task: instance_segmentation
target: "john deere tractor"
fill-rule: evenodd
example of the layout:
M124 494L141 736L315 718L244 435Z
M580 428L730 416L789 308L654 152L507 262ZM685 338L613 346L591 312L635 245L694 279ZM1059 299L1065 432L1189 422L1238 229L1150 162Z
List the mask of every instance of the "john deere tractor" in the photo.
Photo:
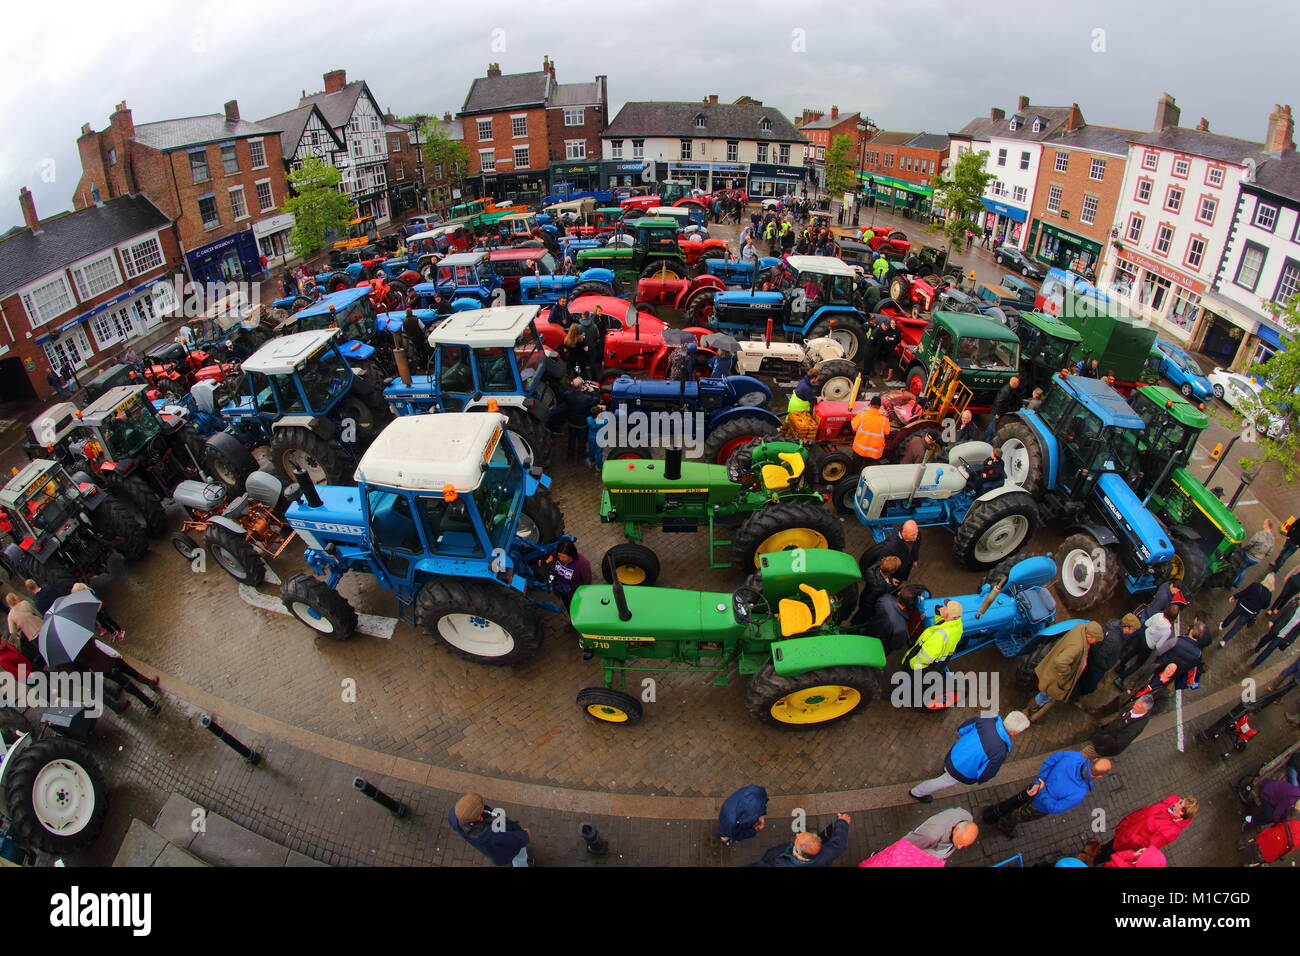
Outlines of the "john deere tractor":
M797 442L764 440L742 448L727 465L681 461L681 450L670 450L666 460L616 459L604 462L602 473L601 521L623 523L628 542L611 548L603 565L608 573L629 584L654 585L660 573L660 563L655 551L642 543L647 527L680 533L707 529L711 568L738 567L748 572L757 567L763 555L794 548L844 549L845 539L841 523L810 484L807 472L807 450ZM730 546L730 557L718 560L718 549ZM722 528L731 528L729 541L718 538Z
M606 723L631 725L643 716L640 700L625 691L627 672L638 670L664 671L663 663L687 665L684 669L713 674L714 686L726 686L732 668L747 678L746 707L753 717L781 729L803 729L839 721L861 710L881 694L879 671L885 666L885 651L877 638L842 633L837 625L839 604L835 596L852 587L861 576L853 556L827 549L797 549L763 554L751 582L733 592L698 592L623 584L615 574L613 584L580 586L573 598L569 613L583 652L598 659L603 670L604 686L584 688L577 696L577 704L591 718Z

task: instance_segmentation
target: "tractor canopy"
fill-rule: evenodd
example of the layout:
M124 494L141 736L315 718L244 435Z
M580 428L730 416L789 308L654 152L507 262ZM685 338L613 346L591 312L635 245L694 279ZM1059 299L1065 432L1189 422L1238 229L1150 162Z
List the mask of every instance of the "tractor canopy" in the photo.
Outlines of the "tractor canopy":
M122 386L111 389L82 411L80 415L81 423L94 434L92 440L100 445L95 455L90 447L86 449L87 457L104 457L108 462L138 457L164 429L153 407L144 397L146 386L133 386Z

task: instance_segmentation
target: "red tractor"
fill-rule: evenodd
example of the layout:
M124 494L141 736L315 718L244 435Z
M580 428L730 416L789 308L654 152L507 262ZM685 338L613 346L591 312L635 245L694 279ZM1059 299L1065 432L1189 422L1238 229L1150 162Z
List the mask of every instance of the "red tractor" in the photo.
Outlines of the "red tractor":
M819 400L812 409L818 427L808 466L815 482L836 486L859 464L851 450L854 436L852 418L869 405L862 399L852 402L845 400ZM916 396L908 390L882 393L882 406L888 417L890 430L886 440L885 453L880 463L896 461L913 435L929 431L941 436L941 423L933 418L926 416Z
M629 197L620 202L621 207L637 209L643 213L654 207L667 206L679 206L698 209L702 213L706 213L711 208L712 196L708 195L696 196L692 194L692 185L686 181L669 181L662 183L655 194Z
M670 308L686 314L702 295L711 302L710 292L723 292L727 287L722 280L712 274L701 274L694 278L666 277L642 278L637 283L635 304L657 314L660 308Z
M867 242L873 252L880 251L905 255L910 252L912 244L901 231L885 227L874 234Z

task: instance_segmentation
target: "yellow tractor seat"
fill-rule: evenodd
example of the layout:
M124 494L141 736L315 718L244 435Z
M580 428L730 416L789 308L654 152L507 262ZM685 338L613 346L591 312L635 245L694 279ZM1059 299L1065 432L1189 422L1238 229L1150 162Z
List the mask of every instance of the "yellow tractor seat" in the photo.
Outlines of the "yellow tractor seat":
M831 609L830 595L823 589L816 589L806 584L800 584L800 589L811 598L811 608L802 601L794 599L782 599L778 606L778 617L783 638L796 635L823 624L829 617Z
M800 454L787 452L785 453L779 453L778 457L786 464L790 472L791 480L798 479L803 475L805 468L805 463L804 456Z
M803 475L805 468L804 458L801 454L793 453L778 453L783 465L771 464L762 466L761 475L765 490L784 490Z

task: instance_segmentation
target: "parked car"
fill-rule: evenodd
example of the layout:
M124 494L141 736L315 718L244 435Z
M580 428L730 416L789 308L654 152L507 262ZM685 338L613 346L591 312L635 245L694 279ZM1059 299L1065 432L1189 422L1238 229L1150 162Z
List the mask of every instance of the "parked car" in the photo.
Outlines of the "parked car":
M1157 338L1152 347L1152 359L1158 363L1157 367L1160 374L1176 386L1185 397L1203 402L1210 401L1215 394L1210 383L1195 360L1183 348L1168 340Z
M1034 261L1020 248L1010 245L1003 245L996 248L994 252L994 259L997 264L1017 271L1028 278L1043 279L1046 275L1046 269Z
M1263 410L1262 394L1263 386L1254 378L1217 366L1207 377L1214 395L1242 414L1244 418L1256 422L1256 429L1274 439L1283 438L1288 428L1285 417L1269 413L1267 426L1262 426L1258 420Z

